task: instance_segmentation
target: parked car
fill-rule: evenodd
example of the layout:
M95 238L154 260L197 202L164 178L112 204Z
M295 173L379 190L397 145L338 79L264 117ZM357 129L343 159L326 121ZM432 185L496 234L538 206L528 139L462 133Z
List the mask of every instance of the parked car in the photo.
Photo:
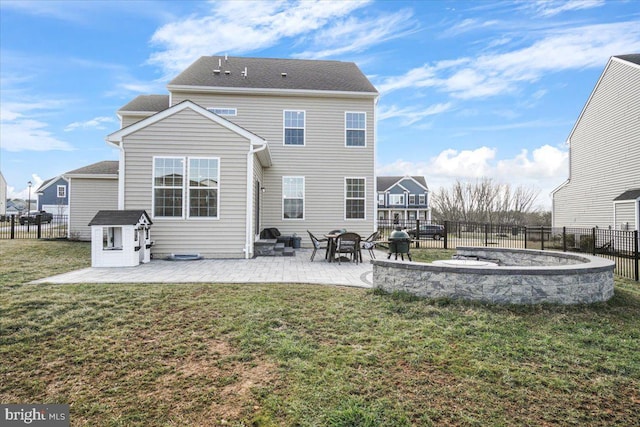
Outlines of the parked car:
M20 217L19 220L20 225L24 225L28 223L34 224L37 223L37 217L39 214L41 218L39 223L51 223L53 219L53 214L47 212L43 210L44 211L31 211L27 214Z
M419 232L419 237L431 237L435 240L440 240L444 235L445 231L444 226L440 225L421 225ZM416 228L406 231L412 238L417 238Z

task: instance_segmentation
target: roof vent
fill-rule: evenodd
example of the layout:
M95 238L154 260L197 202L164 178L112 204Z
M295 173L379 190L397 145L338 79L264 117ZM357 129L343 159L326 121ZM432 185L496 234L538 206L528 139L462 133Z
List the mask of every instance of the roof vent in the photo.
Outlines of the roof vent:
M281 77L285 78L286 76L287 78L287 73L286 72L282 72L281 75Z
M222 63L222 59L220 58L219 57L218 64L218 68L221 68Z
M226 70L223 72L227 75L230 75L231 73L231 71L230 70Z
M244 69L245 70L241 72L241 75L245 78L247 78L248 74L248 70L246 66Z
M220 69L214 69L213 72L215 74L219 74L221 72Z

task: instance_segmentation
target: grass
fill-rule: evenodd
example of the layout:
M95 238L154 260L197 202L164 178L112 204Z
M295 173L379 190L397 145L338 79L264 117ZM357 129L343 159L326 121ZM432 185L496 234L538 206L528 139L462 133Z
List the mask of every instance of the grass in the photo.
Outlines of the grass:
M640 414L640 284L616 278L616 294L609 302L578 306L497 306L436 300L350 288L294 285L157 284L77 285L31 285L26 282L51 274L86 266L89 262L89 246L70 242L1 241L0 246L0 403L70 403L72 425L131 426L292 426L420 426L439 425L482 426L582 426L637 425ZM417 259L450 257L443 253L412 251Z

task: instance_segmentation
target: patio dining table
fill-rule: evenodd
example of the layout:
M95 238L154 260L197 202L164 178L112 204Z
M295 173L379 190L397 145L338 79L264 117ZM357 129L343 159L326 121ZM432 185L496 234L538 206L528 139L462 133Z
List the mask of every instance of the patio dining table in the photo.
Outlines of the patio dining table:
M324 237L327 238L327 257L326 257L328 262L332 262L336 261L335 256L336 249L337 245L337 239L340 235L342 233L332 233L330 234L325 234Z

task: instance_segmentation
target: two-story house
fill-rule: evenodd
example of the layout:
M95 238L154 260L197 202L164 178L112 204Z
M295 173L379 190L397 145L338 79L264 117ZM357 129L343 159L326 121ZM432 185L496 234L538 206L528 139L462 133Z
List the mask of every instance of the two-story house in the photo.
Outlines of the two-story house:
M378 220L422 220L431 221L431 212L429 196L429 190L425 178L421 176L378 176L376 188L378 200L377 204Z
M252 257L254 242L263 228L277 227L282 234L322 234L341 227L367 236L374 230L375 210L374 156L375 148L375 108L378 92L355 64L350 62L206 56L199 59L168 84L169 95L139 96L117 111L123 127L107 137L107 142L120 150L118 209L146 209L153 222L154 257L174 253L198 253L206 257Z
M68 183L66 179L60 175L43 182L36 191L37 199L37 209L46 211L53 214L55 216L64 216L68 215L68 209L69 205L68 196Z
M553 225L557 227L566 226L611 228L621 230L640 230L640 54L612 56L597 83L570 134L567 142L569 146L569 179L553 192Z

